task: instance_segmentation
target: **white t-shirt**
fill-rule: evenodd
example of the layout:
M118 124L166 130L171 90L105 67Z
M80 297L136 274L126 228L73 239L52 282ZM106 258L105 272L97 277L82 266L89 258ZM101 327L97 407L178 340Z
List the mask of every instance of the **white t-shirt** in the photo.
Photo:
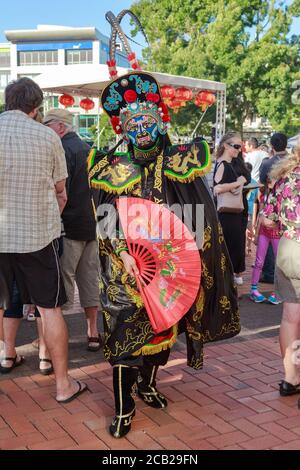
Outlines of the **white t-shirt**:
M260 150L256 150L245 154L245 162L249 162L252 166L252 170L251 175L252 179L253 179L258 182L259 180L259 171L262 161L269 156L267 152Z

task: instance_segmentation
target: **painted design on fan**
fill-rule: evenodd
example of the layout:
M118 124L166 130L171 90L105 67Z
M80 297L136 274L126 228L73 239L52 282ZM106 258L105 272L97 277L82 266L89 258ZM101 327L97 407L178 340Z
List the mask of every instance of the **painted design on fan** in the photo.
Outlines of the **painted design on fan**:
M167 289L160 289L160 302L164 307L169 308L171 307L179 296L183 294L183 292L181 289L182 286L178 286L167 300L166 296L167 298Z
M132 221L131 226L135 237L138 235L141 239L148 240L149 240L154 243L163 243L163 239L158 236L156 222L151 220L147 221L143 218L141 217L137 217ZM157 252L159 252L159 250L154 244L154 248L155 247Z
M175 264L171 259L167 261L166 264L169 269L164 268L160 270L161 275L167 277L169 276L173 278L176 277L175 274L177 269Z
M161 259L170 254L178 252L180 249L180 247L173 247L172 241L168 241L168 242L160 246L154 246L153 248L158 254L158 258ZM178 259L178 257L174 256L172 256L172 259Z

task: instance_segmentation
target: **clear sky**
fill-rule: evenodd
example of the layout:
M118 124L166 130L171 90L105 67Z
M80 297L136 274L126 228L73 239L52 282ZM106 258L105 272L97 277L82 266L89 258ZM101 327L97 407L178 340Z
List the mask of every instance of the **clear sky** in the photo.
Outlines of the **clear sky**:
M110 27L108 23L105 19L105 13L110 10L117 15L123 9L129 9L135 0L45 0L2 0L0 24L0 42L5 42L4 30L13 29L35 29L38 24L50 24L79 27L88 26L94 26L103 33L110 36ZM293 26L292 33L296 33L300 34L300 19L297 18ZM124 29L127 33L130 29L129 24L129 20L124 19ZM137 40L144 44L142 36L138 35Z
M38 24L45 24L69 26L79 27L90 26L94 26L104 34L110 36L110 26L105 17L105 13L110 10L116 15L123 9L129 9L134 2L133 0L45 0L2 0L0 24L0 42L5 42L6 40L4 33L5 30L16 29L35 29ZM124 18L125 32L129 21Z

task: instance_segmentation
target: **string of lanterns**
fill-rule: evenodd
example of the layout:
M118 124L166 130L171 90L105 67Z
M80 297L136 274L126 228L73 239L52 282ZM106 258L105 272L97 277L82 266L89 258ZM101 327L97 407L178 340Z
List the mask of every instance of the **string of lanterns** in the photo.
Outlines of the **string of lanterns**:
M172 109L175 113L182 107L186 106L187 102L193 100L193 92L191 89L184 87L175 88L169 85L165 85L161 87L161 93L164 100L167 106ZM216 98L215 94L206 90L197 92L193 102L205 112L207 108L211 106L216 102ZM68 94L64 94L59 97L59 103L65 107L70 107L74 105L75 101L74 97ZM92 110L95 105L94 101L87 97L80 101L79 106L86 111Z
M59 103L65 107L65 108L70 107L74 105L75 101L74 97L68 94L64 94L59 97ZM89 98L85 98L80 101L79 106L85 110L86 111L93 109L95 105L94 101Z
M172 109L176 112L178 112L179 108L184 107L187 103L193 99L193 93L191 89L184 87L175 88L169 85L165 85L161 87L161 92L164 99L168 107ZM212 105L216 102L216 98L215 94L209 91L205 90L197 93L194 100L194 103L201 108L203 112Z

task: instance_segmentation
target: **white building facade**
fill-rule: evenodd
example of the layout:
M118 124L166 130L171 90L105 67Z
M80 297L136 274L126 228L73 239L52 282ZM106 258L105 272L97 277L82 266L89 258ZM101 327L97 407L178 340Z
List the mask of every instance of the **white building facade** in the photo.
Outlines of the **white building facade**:
M0 102L3 101L3 93L6 86L10 81L26 76L33 79L42 73L53 72L57 68L61 69L65 67L69 71L75 64L77 71L79 66L83 67L87 64L105 64L109 57L109 38L93 27L74 28L57 26L40 25L34 30L11 30L5 32L8 43L0 43ZM76 117L76 123L80 134L88 139L90 126L97 124L99 102L94 98L95 106L92 110L87 112L79 107L79 103L82 97L75 97L74 106L68 108ZM126 55L121 49L116 52L116 61L118 66L125 67L129 66ZM47 102L47 107L60 107L58 96L51 96Z

